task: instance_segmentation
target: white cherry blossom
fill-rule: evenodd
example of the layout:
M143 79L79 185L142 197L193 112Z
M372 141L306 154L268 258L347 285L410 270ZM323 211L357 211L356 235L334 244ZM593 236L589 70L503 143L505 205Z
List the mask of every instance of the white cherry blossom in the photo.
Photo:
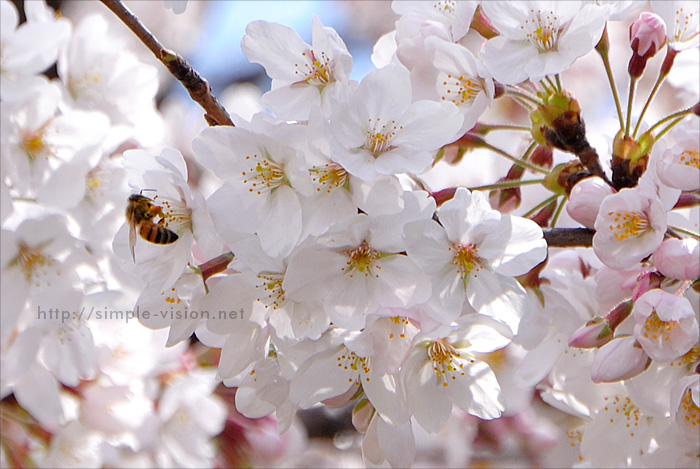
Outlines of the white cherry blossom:
M346 87L333 104L329 125L333 136L331 147L335 160L351 174L365 180L371 180L380 175L387 175L405 172L421 173L429 168L438 149L457 138L463 119L453 104L431 102L427 100L412 102L411 85L408 71L402 66L390 65L367 75L357 88Z
M565 70L578 58L591 51L600 38L606 19L602 11L593 5L582 6L578 1L555 2L549 1L526 1L514 3L503 1L489 1L482 4L483 11L501 35L491 39L484 45L479 55L496 81L506 84L516 84L528 79L537 80L547 75L560 73Z
M250 23L246 29L246 34L241 43L241 47L248 60L263 65L267 73L272 79L272 89L263 96L262 103L272 109L279 118L291 120L307 120L311 109L317 105L328 111L328 99L337 83L348 83L352 65L352 58L344 43L335 30L323 26L315 15L312 21L312 45L306 44L291 28L275 23L260 21Z

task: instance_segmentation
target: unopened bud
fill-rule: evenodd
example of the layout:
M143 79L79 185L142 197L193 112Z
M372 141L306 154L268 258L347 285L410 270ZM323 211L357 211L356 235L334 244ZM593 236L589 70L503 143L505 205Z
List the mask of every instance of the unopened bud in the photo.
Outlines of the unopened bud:
M573 333L569 339L569 346L576 348L597 348L601 347L613 339L613 332L604 318L597 316L589 321L583 326Z
M660 48L665 44L666 38L666 27L664 22L658 15L648 12L643 12L637 21L632 24L629 31L631 45L633 52L628 68L630 76L639 77L643 74L644 69L649 58L653 57Z
M545 168L551 168L553 164L553 151L551 147L547 146L538 145L532 153L529 159L532 163L540 167Z
M591 368L591 375L592 381L596 383L615 382L631 378L640 374L647 369L651 362L651 360L633 336L626 336L624 337L616 338L600 348L593 361Z
M654 265L664 276L681 280L692 280L700 277L700 243L697 239L691 238L675 239L677 238L667 238L653 254L652 258Z
M566 163L562 163L554 167L544 179L543 186L557 194L569 194L576 183L585 178L590 176L590 174L579 161L573 160Z
M541 209L535 214L529 217L533 221L543 228L548 226L549 222L556 211L558 201L554 200Z
M567 212L571 218L589 229L594 229L595 223L600 205L605 197L614 193L614 190L602 179L598 177L588 177L580 181L574 186L570 192L570 197L566 205Z

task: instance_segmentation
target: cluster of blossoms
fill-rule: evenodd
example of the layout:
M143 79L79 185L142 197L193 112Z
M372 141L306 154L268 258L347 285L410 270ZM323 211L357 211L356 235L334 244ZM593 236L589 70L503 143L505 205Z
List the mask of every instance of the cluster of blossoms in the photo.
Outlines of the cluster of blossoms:
M235 389L235 409L250 420L274 414L280 434L292 428L298 409L353 406L352 423L363 436L361 453L367 465L411 466L423 433L442 433L466 414L471 424L518 415L525 427L541 424L531 415L541 401L571 416L556 456L531 456L533 464L627 467L687 466L697 464L700 415L699 276L700 135L697 96L685 108L655 122L643 118L679 54L698 53L698 2L603 2L395 1L396 27L377 42L372 59L377 68L358 82L349 79L353 60L339 34L313 17L311 45L283 25L258 20L250 24L240 46L249 61L263 65L273 84L260 100L269 111L204 129L191 143L193 160L217 176L218 186L207 199L189 182L187 161L177 149L159 147L162 124L154 108L156 70L104 41L106 26L99 17L90 17L74 28L40 3L26 2L28 22L17 27L17 11L2 0L2 290L2 338L2 390L51 434L49 450L39 457L19 438L11 446L58 465L66 455L86 465L146 464L192 466L213 464L211 438L223 429L227 410L212 392L219 381ZM564 88L566 73L577 59L596 52L610 72L608 22L631 21L628 114L621 111L612 72L609 76L620 124L607 137L611 151L597 152L587 140L582 114L586 106ZM440 183L436 171L468 165L473 173L488 172L477 159L488 152L506 157L512 165L496 184L483 174L476 187ZM664 47L667 51L655 85L633 126L633 98L650 59ZM120 303L154 333L137 324L92 323L81 312ZM528 112L529 123L485 124L483 116L502 101L516 102ZM120 333L149 336L151 362L134 364L133 338L114 338ZM192 355L202 344L216 351L216 374ZM128 196L143 195L142 218L123 218ZM38 321L45 305L75 314ZM531 445L554 445L552 439L519 430ZM37 75L57 60L57 80ZM532 209L521 210L521 201L539 198ZM156 352L154 337L170 348ZM42 41L27 41L28 34L46 35Z

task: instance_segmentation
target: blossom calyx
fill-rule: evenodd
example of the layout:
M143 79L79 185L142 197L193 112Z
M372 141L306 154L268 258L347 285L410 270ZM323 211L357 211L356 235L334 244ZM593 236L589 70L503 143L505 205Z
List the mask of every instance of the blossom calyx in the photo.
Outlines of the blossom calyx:
M637 78L642 75L649 58L653 57L656 53L666 43L666 27L662 18L655 14L648 12L643 12L640 16L638 20L631 25L629 30L631 45L633 53L628 66L628 71L631 77Z
M613 153L611 161L613 186L617 189L636 186L639 179L644 173L646 169L651 151L655 142L653 135L649 132L645 132L636 140L630 136L625 136L621 129L617 134L613 141Z
M556 194L569 195L574 185L583 179L591 175L589 171L584 167L582 163L576 160L573 160L566 163L562 163L554 167L544 179L543 186Z
M549 94L543 97L544 103L529 114L532 125L531 134L538 143L576 154L580 153L589 146L585 136L585 125L580 115L580 106L577 100L571 94L565 92Z

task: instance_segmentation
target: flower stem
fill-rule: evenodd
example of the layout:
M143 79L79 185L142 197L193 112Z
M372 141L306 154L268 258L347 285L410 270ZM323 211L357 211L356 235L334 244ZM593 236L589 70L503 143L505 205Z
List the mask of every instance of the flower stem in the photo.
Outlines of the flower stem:
M523 180L507 181L479 186L469 188L470 191L481 190L489 190L510 188L523 186L528 185L532 185L542 183L545 179L538 179L534 180Z
M555 212L551 221L551 227L553 228L555 227L559 217L561 213L567 199L566 195L565 197L563 197L558 206Z
M495 147L484 141L483 140L482 146L489 149L513 162L515 164L531 170L537 172L544 174L548 174L550 172L548 170L524 161L520 159L514 157L499 148Z
M700 234L684 229L679 227L671 226L670 225L667 227L676 232L682 233L694 238L700 240Z
M660 72L656 82L653 87L645 104L640 114L636 125L633 134L633 138L636 138L638 132L644 116L647 110L661 85L665 79L665 75Z
M543 207L549 204L554 200L556 200L559 196L559 194L554 194L548 198L538 204L523 215L524 218L526 218L533 214L538 210Z
M695 105L691 107L678 111L667 116L663 118L652 126L651 126L647 132L652 132L658 127L662 125L667 121L675 119L679 117L684 117L694 112ZM654 138L658 139L658 136Z
M221 125L235 126L228 113L215 97L207 80L201 77L182 56L164 47L132 12L119 0L99 0L110 10L131 30L169 71L174 77L180 81L187 90L191 98L205 110L205 119L210 126Z
M631 75L630 80L630 85L628 97L627 111L624 136L628 138L631 122L631 118L632 108L634 100L634 96L638 79L637 77L632 77Z
M516 97L520 98L525 101L532 103L534 106L538 106L541 104L539 100L532 96L526 93L517 90L512 87L507 87L505 90L505 94Z
M661 137L669 131L676 125L683 120L683 117L678 117L680 118L677 118L673 121L666 127L658 133L655 137L656 140L660 139Z
M618 93L609 60L608 49L607 47L602 47L596 46L596 49L601 57L611 89L615 104L620 124L620 129L624 129L624 122L620 102ZM605 28L602 35L600 42L607 44L608 41L607 28Z

